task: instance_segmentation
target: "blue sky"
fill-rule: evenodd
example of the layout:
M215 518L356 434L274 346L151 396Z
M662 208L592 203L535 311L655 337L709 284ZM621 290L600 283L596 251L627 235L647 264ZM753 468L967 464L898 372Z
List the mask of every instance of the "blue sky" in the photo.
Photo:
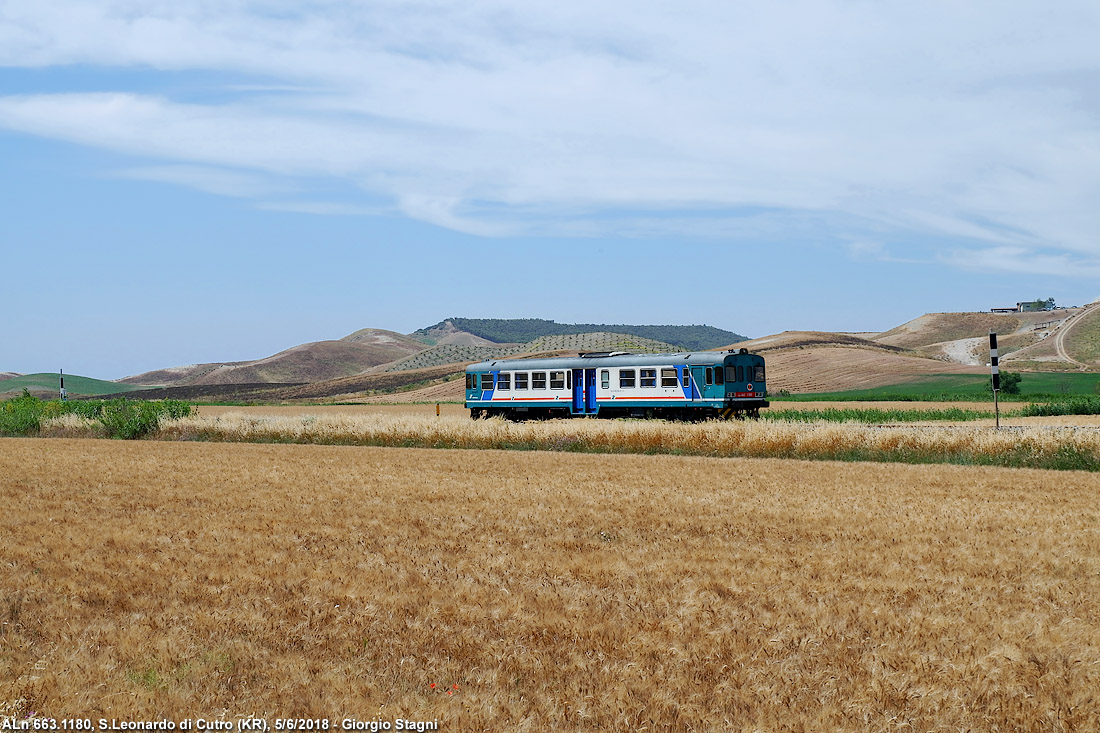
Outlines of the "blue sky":
M0 0L0 226L7 335L0 343L0 371L65 371L110 379L181 363L259 358L305 341L338 338L364 326L407 332L451 316L552 318L562 322L706 323L755 337L791 329L882 331L928 311L982 310L1040 296L1075 305L1100 297L1100 6L1092 2L905 3L817 2L552 3L537 8L499 2L251 2L244 0Z

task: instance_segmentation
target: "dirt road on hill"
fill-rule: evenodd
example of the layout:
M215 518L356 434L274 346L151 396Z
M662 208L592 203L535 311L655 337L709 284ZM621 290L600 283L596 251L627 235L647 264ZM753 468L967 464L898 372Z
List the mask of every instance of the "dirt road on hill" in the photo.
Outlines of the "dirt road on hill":
M1089 304L1082 312L1071 317L1067 320L1066 324L1059 328L1055 338L1055 345L1057 353L1062 359L1083 369L1086 369L1090 366L1075 359L1069 355L1064 346L1065 337L1074 326L1080 321L1082 317L1091 312L1096 306L1096 304Z

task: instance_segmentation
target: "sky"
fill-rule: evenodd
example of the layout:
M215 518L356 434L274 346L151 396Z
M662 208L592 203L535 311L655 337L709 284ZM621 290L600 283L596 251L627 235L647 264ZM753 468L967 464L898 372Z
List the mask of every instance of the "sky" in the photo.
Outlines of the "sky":
M111 379L172 365L260 358L303 342L339 338L365 326L408 333L449 317L554 319L560 322L713 325L754 338L786 330L880 331L929 312L986 310L1040 297L1073 306L1100 298L1100 6L1093 2L694 1L676 3L468 1L0 0L0 270L5 318L0 371L57 371Z

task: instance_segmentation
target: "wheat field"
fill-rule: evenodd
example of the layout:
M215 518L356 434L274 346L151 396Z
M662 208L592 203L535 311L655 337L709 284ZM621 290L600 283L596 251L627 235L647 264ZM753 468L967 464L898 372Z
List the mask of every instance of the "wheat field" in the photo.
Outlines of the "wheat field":
M712 421L696 424L638 420L558 420L515 423L500 419L474 421L459 414L435 415L400 411L292 413L230 411L162 421L153 437L165 440L302 443L398 447L504 449L613 453L663 453L720 457L759 457L979 464L1025 467L1100 470L1100 431L1093 427L1024 426L997 431L990 427L970 424L959 425L871 426L851 423L762 421ZM43 421L42 436L95 437L96 424L75 419Z
M1067 731L1100 729L1100 477L1086 472L662 456L58 439L0 439L0 709L16 716L159 718L311 717L438 721L441 730L982 730Z

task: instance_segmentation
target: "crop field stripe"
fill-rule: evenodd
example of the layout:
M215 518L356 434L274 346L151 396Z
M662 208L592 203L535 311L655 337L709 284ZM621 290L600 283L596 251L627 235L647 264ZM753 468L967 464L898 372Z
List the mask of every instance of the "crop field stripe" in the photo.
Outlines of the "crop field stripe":
M878 428L848 423L807 423L760 421L721 421L693 424L638 421L567 420L516 424L498 419L473 421L460 416L321 416L271 417L229 413L214 417L199 416L163 421L154 436L162 439L240 442L301 443L402 447L537 450L601 453L661 453L718 457L765 457L827 460L938 463L1100 471L1100 435L1098 431L1033 427L1010 431L996 431L991 428L956 426L949 430L927 428L923 426ZM60 426L58 434L80 436L66 426Z

